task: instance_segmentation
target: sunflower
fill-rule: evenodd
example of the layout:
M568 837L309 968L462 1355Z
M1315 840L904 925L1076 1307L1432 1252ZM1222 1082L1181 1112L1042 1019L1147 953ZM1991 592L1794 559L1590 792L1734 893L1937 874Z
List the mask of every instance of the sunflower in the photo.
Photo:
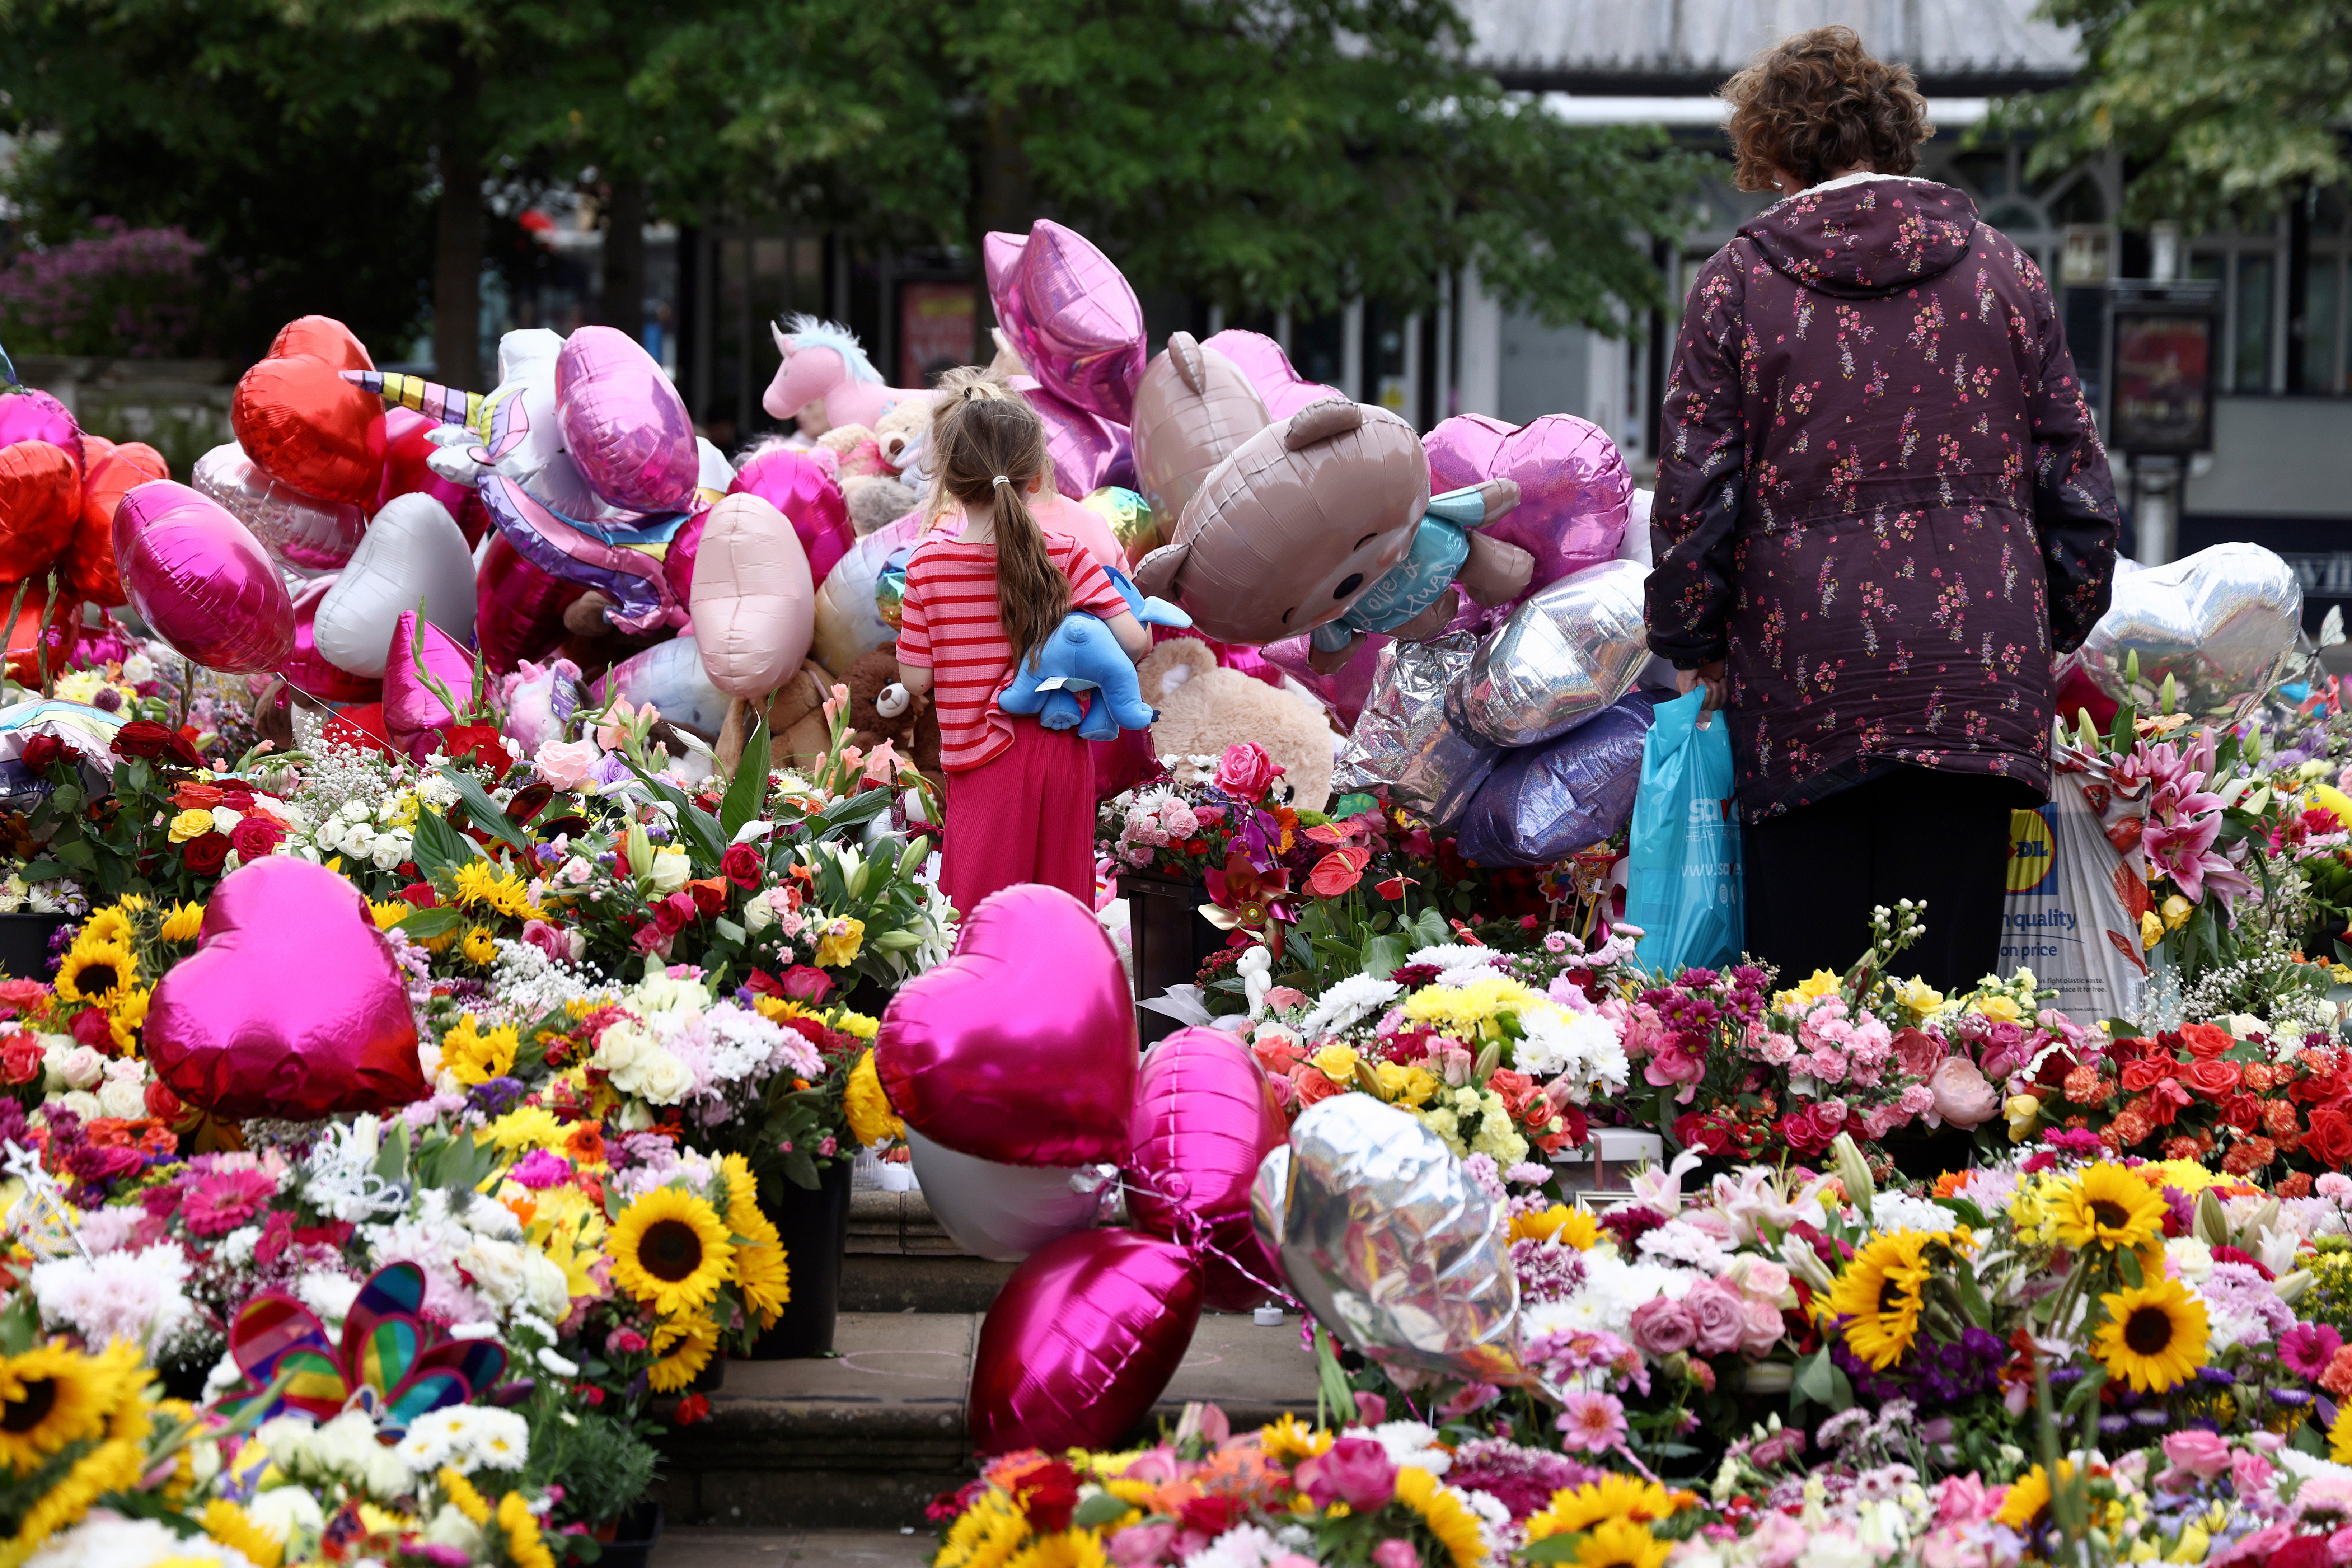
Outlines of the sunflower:
M673 1393L686 1388L708 1365L718 1344L718 1329L705 1318L696 1317L665 1324L656 1330L650 1344L658 1358L647 1371L648 1384L657 1393Z
M1511 1222L1511 1239L1556 1239L1561 1244L1580 1251L1591 1249L1599 1241L1599 1220L1588 1210L1554 1204L1548 1210L1515 1216Z
M467 1519L478 1527L487 1523L490 1515L489 1506L479 1492L464 1475L452 1467L445 1466L437 1473L436 1479L450 1506L454 1507Z
M1671 1491L1657 1483L1608 1472L1597 1481L1555 1492L1548 1508L1527 1520L1527 1532L1530 1542L1556 1534L1584 1532L1610 1521L1643 1524L1663 1521L1696 1500L1691 1492Z
M206 1504L200 1517L206 1535L215 1542L242 1553L259 1568L278 1568L283 1559L284 1545L256 1523L240 1505L227 1499L215 1498Z
M159 932L160 940L169 942L184 942L194 941L200 933L205 909L202 904L184 902L175 907L164 921Z
M1662 1568L1671 1549L1668 1543L1658 1542L1647 1526L1619 1521L1609 1521L1597 1525L1578 1546L1574 1561L1580 1568Z
M466 932L461 946L462 954L467 960L478 965L487 966L494 963L498 956L496 943L490 932L485 927L474 926Z
M96 910L89 916L77 933L77 942L88 941L93 943L116 943L129 945L135 938L135 929L129 916L120 905Z
M486 1032L480 1030L474 1013L462 1014L459 1023L445 1035L442 1046L444 1064L463 1085L477 1086L510 1073L519 1047L519 1031L512 1026L499 1026Z
M2127 1289L2100 1297L2109 1318L2094 1337L2094 1349L2112 1376L2126 1378L2137 1392L2163 1392L2191 1378L2208 1358L2209 1320L2205 1306L2174 1279L2166 1279L2146 1287Z
M1007 1568L1106 1568L1108 1560L1098 1534L1091 1530L1076 1529L1036 1537L1011 1559Z
M89 1357L58 1343L0 1360L0 1456L20 1475L36 1471L67 1446L104 1434L110 1414L124 1395L121 1366L112 1356Z
M1847 1262L1827 1299L1830 1313L1848 1319L1843 1332L1848 1348L1878 1371L1898 1363L1915 1342L1924 1304L1924 1285L1930 1270L1921 1258L1924 1247L1932 1237L1927 1233L1906 1230L1876 1237Z
M2326 1429L2330 1444L2329 1459L2339 1464L2352 1464L2352 1405L2347 1405L2341 1408L2336 1419Z
M498 1525L507 1537L507 1557L515 1568L554 1568L554 1559L542 1540L540 1525L526 1499L520 1492L509 1491L501 1499L495 1514Z
M1278 1421L1261 1428L1259 1437L1260 1449L1274 1462L1288 1465L1328 1450L1336 1439L1330 1432L1310 1428L1295 1415L1286 1414Z
M1425 1526L1444 1547L1454 1568L1477 1568L1486 1554L1480 1522L1457 1493L1444 1488L1432 1473L1410 1464L1398 1468L1395 1499L1420 1515ZM1656 1564L1646 1564L1643 1568L1656 1568Z
M121 942L78 938L61 962L54 986L58 996L68 1002L103 1006L138 984L138 962L129 947Z
M1027 1518L1000 1493L992 1492L985 1494L951 1524L935 1561L935 1568L1003 1568L1028 1531Z
M2136 1250L2160 1235L2168 1208L2162 1197L2134 1172L2104 1162L2085 1169L2053 1202L2053 1229L2057 1239L2072 1249Z
M614 1261L613 1280L665 1318L701 1309L715 1296L725 1279L732 1252L728 1227L706 1201L677 1188L665 1186L646 1193L622 1212L608 1234L605 1249Z
M737 1240L733 1262L735 1281L742 1292L746 1306L760 1318L761 1329L772 1328L790 1299L789 1272L778 1233L758 1206L756 1180L741 1155L730 1153L722 1158L721 1165L728 1183L729 1205L725 1223Z
M2011 1486L1994 1521L2021 1533L2031 1531L2045 1522L2051 1500L2051 1485L2043 1466L2036 1465ZM2057 1476L2062 1482L2071 1479L2074 1468L2070 1461L2060 1460Z
M127 1057L138 1055L138 1032L143 1026L152 999L152 990L146 987L139 987L121 994L109 1011L109 1026L112 1042L118 1053Z

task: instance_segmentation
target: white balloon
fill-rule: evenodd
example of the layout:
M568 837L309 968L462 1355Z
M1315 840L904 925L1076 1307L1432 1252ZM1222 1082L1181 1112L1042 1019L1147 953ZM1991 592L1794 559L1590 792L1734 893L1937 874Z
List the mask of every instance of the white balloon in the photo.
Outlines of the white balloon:
M1073 1187L1071 1178L1083 1173L1068 1168L1013 1166L981 1159L944 1148L908 1127L906 1131L911 1163L933 1217L965 1251L995 1261L1018 1261L1058 1237L1089 1226L1098 1208L1097 1194Z
M876 584L890 553L901 546L916 544L922 536L919 515L910 514L857 540L835 565L817 590L814 624L814 658L831 671L843 671L861 655L894 641L896 634L881 618L876 603Z
M813 638L814 589L806 558L793 526L772 504L753 494L724 496L708 513L695 559L690 599L693 626L706 669L716 687L738 697L757 698L777 689L807 657Z
M727 492L736 475L736 470L719 447L705 437L697 437L697 447L701 461L698 479L698 489L721 494Z
M320 604L313 622L319 652L335 666L356 675L382 678L398 616L422 608L425 619L469 647L475 639L476 586L473 555L458 526L436 499L418 491L393 498L376 515L336 583Z
M663 718L709 742L716 737L724 722L730 699L709 679L696 638L690 632L646 650L615 666L595 683L594 695L599 703L616 693L639 710L651 703Z

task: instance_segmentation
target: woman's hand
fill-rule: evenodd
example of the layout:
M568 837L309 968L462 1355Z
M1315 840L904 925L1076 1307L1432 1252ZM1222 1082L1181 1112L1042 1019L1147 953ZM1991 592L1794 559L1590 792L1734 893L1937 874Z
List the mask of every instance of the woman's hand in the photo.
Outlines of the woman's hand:
M1677 691L1685 694L1703 684L1707 691L1702 704L1704 711L1722 710L1727 704L1727 682L1726 661L1719 658L1704 664L1694 669L1678 669L1676 673Z

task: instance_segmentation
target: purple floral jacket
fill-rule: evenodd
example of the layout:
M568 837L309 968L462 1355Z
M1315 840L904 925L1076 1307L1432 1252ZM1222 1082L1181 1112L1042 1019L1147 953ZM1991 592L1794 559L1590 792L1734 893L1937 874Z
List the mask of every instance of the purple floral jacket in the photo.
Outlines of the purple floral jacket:
M1955 189L1920 179L1873 178L1786 198L1747 224L1695 280L1664 402L1647 616L1652 650L1685 668L1726 657L1739 798L1750 822L1820 800L1895 763L2009 777L2046 794L2053 655L2077 646L2107 605L2119 520L2108 469L2042 275Z

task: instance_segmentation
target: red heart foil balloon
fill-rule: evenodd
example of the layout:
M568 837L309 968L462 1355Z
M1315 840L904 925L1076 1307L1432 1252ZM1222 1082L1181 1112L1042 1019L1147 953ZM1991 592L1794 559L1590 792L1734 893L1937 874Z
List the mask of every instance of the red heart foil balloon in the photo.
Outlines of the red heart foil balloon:
M44 441L23 440L0 448L0 583L11 583L44 572L71 541L80 512L80 475L75 459L61 447Z
M1598 426L1570 415L1546 415L1517 428L1485 415L1464 415L1444 420L1423 438L1431 464L1433 491L1441 493L1494 479L1512 479L1521 487L1518 505L1481 531L1494 539L1528 550L1536 561L1528 593L1588 567L1613 559L1627 524L1634 484L1615 442Z
M436 499L467 533L469 544L478 541L480 526L487 526L487 516L481 512L478 493L471 485L450 480L430 468L428 458L436 448L427 433L440 427L438 422L406 407L393 407L385 410L386 450L382 478L371 513L401 494L422 492ZM468 527L467 510L475 513L476 524Z
M388 648L383 688L383 712L386 730L394 746L420 761L433 750L446 730L457 722L457 714L434 689L436 685L461 704L469 703L474 693L475 654L428 621L421 623L414 611L404 611L399 617Z
M379 701L345 707L337 711L326 723L323 733L326 740L336 744L361 749L373 749L389 755L396 754L385 729L383 706Z
M1202 1254L1210 1305L1229 1310L1244 1310L1263 1302L1284 1287L1280 1270L1255 1233L1251 1215L1251 1190L1264 1156L1286 1142L1286 1123L1273 1088L1239 1038L1219 1030L1187 1026L1159 1042L1144 1059L1132 1124L1129 1205L1134 1224L1145 1232L1195 1247Z
M38 645L46 627L47 648L47 668L53 673L65 669L77 646L82 630L79 603L64 595L54 615L49 613L45 585L31 584L13 626L7 627L5 640L7 674L26 686L40 685L42 662ZM5 589L9 600L14 601L14 586Z
M156 1074L181 1100L226 1120L264 1116L300 1120L395 1108L428 1093L417 1058L417 1031L402 974L357 888L334 871L291 857L272 854L237 869L219 883L207 904L195 952L174 966L153 989L145 1026L145 1048Z
M59 569L74 592L85 599L110 608L127 603L112 542L112 517L124 493L141 484L170 478L168 463L152 447L138 442L118 444L87 435L83 439L84 468L81 508L73 536L60 559Z
M67 453L79 474L83 459L80 431L73 415L58 398L44 391L30 389L0 396L0 447L24 441L40 441L56 447Z
M376 501L384 465L387 434L382 398L341 379L341 371L373 369L364 350L341 323L323 317L307 317L282 328L269 355L248 369L236 384L230 409L233 432L247 456L268 476L310 497L367 507Z
M1137 1035L1131 994L1109 939L1090 910L1066 891L1039 884L1020 884L991 895L964 917L952 957L900 988L887 1006L874 1048L882 1085L897 1111L924 1136L950 1150L1006 1164L1074 1167L1122 1161L1128 1153L1138 1070Z
M114 512L113 544L128 602L159 636L183 655L208 668L232 674L273 670L294 645L292 603L277 567L250 531L215 501L175 481L159 480L135 487L125 494Z
M1045 1245L1021 1263L1002 1289L984 1321L974 1354L967 1421L975 1451L985 1456L1018 1449L1107 1448L1142 1418L1166 1386L1188 1350L1202 1307L1201 1267L1183 1246L1130 1230L1079 1231Z
M312 581L294 598L295 629L293 648L278 669L292 685L311 695L336 703L373 702L382 696L383 681L341 669L320 653L316 645L314 621L317 609L337 580L331 575Z
M496 674L512 673L523 660L543 661L565 637L564 609L588 591L585 585L555 578L524 558L502 533L492 539L478 573L476 634L488 667Z

